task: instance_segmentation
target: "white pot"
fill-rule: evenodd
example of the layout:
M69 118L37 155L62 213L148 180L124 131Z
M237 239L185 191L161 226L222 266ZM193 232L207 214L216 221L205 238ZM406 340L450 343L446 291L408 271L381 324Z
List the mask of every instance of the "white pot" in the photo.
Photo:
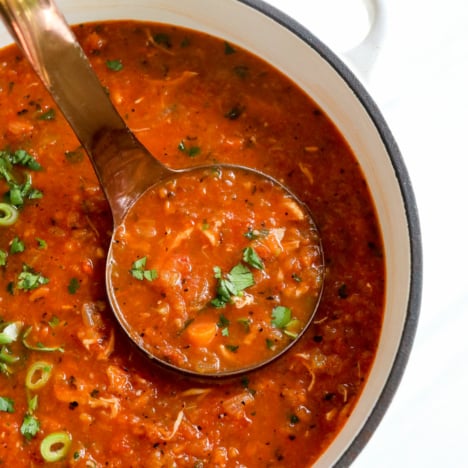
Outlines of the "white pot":
M136 19L170 23L210 33L247 49L269 62L288 76L313 98L335 123L355 153L364 172L375 203L383 235L386 257L387 289L382 333L374 365L359 401L345 426L317 463L317 467L346 466L351 463L371 436L389 404L401 378L413 340L419 311L422 276L420 233L415 202L406 170L395 142L378 109L363 87L339 59L309 32L286 16L259 0L56 0L70 23L110 19ZM3 27L0 31L0 45L7 45L12 40Z

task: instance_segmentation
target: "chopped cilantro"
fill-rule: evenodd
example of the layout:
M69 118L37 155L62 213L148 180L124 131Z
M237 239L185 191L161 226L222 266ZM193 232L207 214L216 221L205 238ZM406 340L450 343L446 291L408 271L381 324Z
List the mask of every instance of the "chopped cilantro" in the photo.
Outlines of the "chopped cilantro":
M38 432L40 428L40 424L38 420L34 415L26 414L23 420L20 430L21 434L28 440L30 440L35 437Z
M22 184L17 183L13 180L9 182L9 187L10 189L7 194L7 201L12 205L18 207L23 205L26 199L40 199L43 195L41 191L32 187L32 179L30 174L27 174L25 182Z
M13 254L24 252L25 248L25 246L24 242L19 239L19 237L15 237L12 241L10 247L10 253Z
M168 49L172 47L172 45L169 34L164 33L157 33L153 35L153 40L154 40L156 44L161 45Z
M0 412L14 413L14 401L11 399L7 397L0 397Z
M217 290L217 297L210 302L216 307L221 308L232 301L232 297L242 295L244 290L249 287L254 285L255 283L252 272L244 264L239 264L234 267L231 270L224 278L219 267L214 267L214 276L218 279Z
M47 247L47 242L44 240L40 238L36 238L37 244L39 249L46 249Z
M237 352L237 351L239 347L238 345L234 345L228 344L224 346L227 347L225 348L232 352L234 353Z
M250 331L251 320L248 318L241 318L237 319L237 322L242 325L247 333Z
M221 328L221 335L225 337L229 337L229 332L230 320L223 314L221 314L217 323L217 327Z
M18 276L17 287L18 289L27 291L35 289L50 282L49 279L45 277L40 273L34 271L32 268L25 264L22 271Z
M243 261L254 268L261 270L263 270L264 266L263 262L256 252L252 247L248 247L243 250L243 258L242 256Z
M293 414L291 415L290 415L289 419L291 424L293 425L297 424L300 420L298 416L294 414Z
M235 53L236 51L234 47L226 41L224 43L224 49L225 55L231 55Z
M187 146L184 140L181 140L178 145L178 149L190 157L194 157L198 155L201 151L201 148L198 146Z
M48 110L44 112L43 112L38 116L38 120L50 121L55 119L56 115L55 109L52 108Z
M69 283L68 286L68 292L71 294L76 294L76 293L80 287L80 283L78 279L76 278L71 278Z
M146 279L148 281L152 281L158 278L158 274L157 270L153 269L145 269L147 260L146 256L135 261L132 265L130 272L133 277L141 281Z
M109 70L117 72L122 70L123 68L123 64L121 60L120 59L116 59L114 60L108 60L106 61L106 65Z
M36 171L42 170L42 167L36 159L24 150L18 150L13 153L5 151L0 151L0 159L3 157L7 157L13 165L20 165L25 167L31 170Z
M218 321L217 326L221 328L227 327L231 324L230 323L229 319L224 316L224 314L221 314Z
M73 164L75 164L81 162L84 158L84 152L82 147L81 146L76 149L71 151L65 151L65 157L67 161Z
M28 399L28 413L30 414L37 410L38 406L38 395L34 395L33 397ZM50 368L49 369L50 371Z
M248 378L247 377L243 377L241 380L241 384L244 389L248 391L251 395L255 395L256 394L256 390L250 387L250 383Z
M272 349L274 348L274 341L271 339L267 338L265 341L266 345L267 348L271 350Z
M286 327L291 320L291 311L289 308L282 306L278 306L273 309L272 314L272 324L277 328L282 329Z
M239 292L249 287L254 285L255 283L252 272L244 265L239 264L234 267L227 276L228 280L232 283L237 290Z
M60 324L60 320L55 314L48 322L49 325L54 328Z

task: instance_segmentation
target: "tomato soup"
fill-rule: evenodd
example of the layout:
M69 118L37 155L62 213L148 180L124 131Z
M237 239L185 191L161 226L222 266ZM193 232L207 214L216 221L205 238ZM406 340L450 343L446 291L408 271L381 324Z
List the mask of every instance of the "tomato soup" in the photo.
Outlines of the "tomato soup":
M219 282L249 269L257 284L244 288L240 300L262 285L269 305L265 327L291 313L273 332L283 335L302 300L313 301L314 281L321 275L324 290L312 324L293 348L269 366L216 384L168 374L148 360L123 334L108 305L105 286L106 251L111 242L112 222L109 209L92 168L77 139L17 47L0 50L0 238L0 462L3 466L150 467L309 467L337 436L355 406L373 363L381 328L385 288L384 251L373 202L357 161L337 129L320 108L293 83L269 65L234 44L193 31L165 25L125 21L78 25L74 30L114 104L138 137L160 161L175 169L223 162L259 168L291 188L312 211L323 247L325 265L319 275L313 275L313 246L301 233L302 226L282 225L287 220L246 214L247 223L224 234L233 251L220 250L205 264L199 260L204 246L222 232L213 228L227 217L228 203L219 201L219 209L196 218L189 227L184 216L171 237L175 248L155 257L142 251L130 254L126 261L126 280L157 290L158 297L151 307L165 311L224 298L218 294ZM256 326L247 308L235 309L229 294L225 308L208 307L218 343L232 346L229 357L241 356L242 339ZM152 241L163 233L171 214L164 211L153 224L133 223ZM280 239L281 269L270 270L267 249ZM201 315L182 315L178 323L186 333ZM206 276L194 272L194 264L206 268ZM253 266L260 259L266 270ZM195 194L201 185L195 183L191 189ZM164 293L172 302L164 305Z

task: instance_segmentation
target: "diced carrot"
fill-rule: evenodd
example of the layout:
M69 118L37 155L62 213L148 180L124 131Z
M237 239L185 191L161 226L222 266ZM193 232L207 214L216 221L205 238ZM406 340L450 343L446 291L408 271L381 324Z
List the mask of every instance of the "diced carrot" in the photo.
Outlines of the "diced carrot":
M192 345L202 347L204 347L210 344L216 335L217 327L216 323L212 322L197 322L190 324L186 331L187 336Z

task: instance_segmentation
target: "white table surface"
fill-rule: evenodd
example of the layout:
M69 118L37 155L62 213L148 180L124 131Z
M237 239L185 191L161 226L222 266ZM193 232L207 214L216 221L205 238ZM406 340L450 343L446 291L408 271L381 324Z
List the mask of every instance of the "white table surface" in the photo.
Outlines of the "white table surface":
M419 209L424 251L424 284L422 305L416 338L406 371L392 403L373 437L352 466L361 468L430 467L468 467L468 260L468 0L382 0L386 14L386 31L371 72L361 79L380 108L398 143L411 178ZM273 5L298 21L326 43L340 56L346 59L347 42L351 45L365 32L367 17L361 8L363 0L267 0Z

